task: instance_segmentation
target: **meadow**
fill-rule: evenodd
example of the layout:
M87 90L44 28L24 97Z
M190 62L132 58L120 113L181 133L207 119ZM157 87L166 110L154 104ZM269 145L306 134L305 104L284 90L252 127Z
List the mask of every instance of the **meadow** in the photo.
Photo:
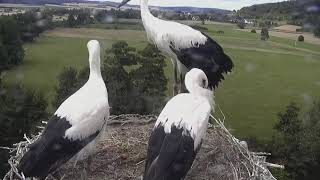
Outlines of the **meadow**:
M208 28L207 33L222 45L227 53L231 56L235 64L234 70L230 75L226 75L226 80L220 85L215 94L217 107L216 115L221 117L218 107L222 110L226 117L225 122L234 133L241 137L255 136L261 139L270 139L273 133L272 129L277 119L277 113L282 110L291 102L296 102L305 107L312 103L312 99L320 96L320 45L305 43L295 43L295 40L273 37L268 41L260 41L260 35L248 32L240 31L233 25L213 23L204 26ZM5 73L5 83L22 83L28 87L41 91L51 100L54 96L54 88L57 82L57 75L66 67L71 66L79 69L87 64L87 55L86 44L89 39L98 39L101 43L103 49L108 49L115 41L124 40L131 46L141 49L148 43L144 32L135 25L133 29L112 29L106 25L96 25L91 27L81 28L60 28L46 32L39 37L35 42L25 45L26 56L23 64ZM167 67L165 71L169 80L171 77L171 64L168 59ZM171 82L168 82L168 97L171 93ZM217 34L220 29L225 34Z

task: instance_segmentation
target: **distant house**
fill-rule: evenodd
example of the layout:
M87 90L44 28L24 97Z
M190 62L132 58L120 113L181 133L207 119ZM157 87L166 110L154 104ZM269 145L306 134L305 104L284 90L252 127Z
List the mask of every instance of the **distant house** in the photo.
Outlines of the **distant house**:
M193 16L192 19L194 21L199 21L200 19L200 17L198 16Z
M244 19L245 24L254 24L254 22L250 20Z

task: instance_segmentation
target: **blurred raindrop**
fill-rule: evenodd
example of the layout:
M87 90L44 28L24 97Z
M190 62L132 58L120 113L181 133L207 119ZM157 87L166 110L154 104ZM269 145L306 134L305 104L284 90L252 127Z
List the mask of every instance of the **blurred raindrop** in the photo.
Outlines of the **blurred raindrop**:
M103 21L106 23L113 23L114 21L114 17L110 15L106 15L106 16Z
M306 62L311 63L315 63L316 61L315 57L313 56L315 55L309 54L307 55L305 55L304 58Z
M320 6L316 5L310 5L312 6L307 6L306 9L307 12L312 12L312 13L316 12L320 12Z
M6 89L0 89L0 95L4 95L8 92L7 91Z
M40 12L36 12L35 14L35 18L38 19L42 19L42 13Z
M304 29L309 30L313 30L314 29L314 25L310 23L305 23L303 26Z
M312 98L309 94L305 93L301 95L305 103L305 104L309 105L313 103L313 102Z
M24 74L19 72L19 73L16 74L16 78L19 82L20 81L24 79Z
M36 22L36 26L41 27L45 27L47 24L47 20L43 19L44 20L39 20Z
M93 15L97 15L99 11L95 9L93 9L92 12Z
M255 71L256 67L257 66L251 63L248 63L245 68L246 72L250 72L248 73Z

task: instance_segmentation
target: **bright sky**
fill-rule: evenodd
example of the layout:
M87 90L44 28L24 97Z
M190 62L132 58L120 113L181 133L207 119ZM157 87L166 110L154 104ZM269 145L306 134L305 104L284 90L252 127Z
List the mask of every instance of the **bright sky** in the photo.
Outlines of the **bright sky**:
M205 7L216 8L232 10L235 9L237 10L243 7L248 6L255 4L267 3L285 1L283 0L149 0L149 4L151 5L160 6L186 6L201 7ZM128 4L135 4L135 5L139 4L140 0L133 0ZM107 0L110 1L116 2L120 2L123 0ZM101 0L99 1L103 1L105 0Z

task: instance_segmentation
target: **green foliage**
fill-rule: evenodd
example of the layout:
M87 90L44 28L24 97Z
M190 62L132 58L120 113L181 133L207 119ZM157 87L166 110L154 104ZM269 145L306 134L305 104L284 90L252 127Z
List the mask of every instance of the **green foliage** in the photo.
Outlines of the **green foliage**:
M77 15L77 24L80 25L88 24L93 23L93 20L90 15L90 11L80 11Z
M261 34L261 40L268 40L270 38L269 33L269 32L268 28L264 27L263 29L262 27Z
M284 1L286 2L271 3L256 5L251 6L249 7L245 7L237 11L237 16L238 15L245 18L254 19L265 19L282 21L291 19L293 13L297 11L298 7L295 1Z
M68 16L67 23L69 27L73 27L77 25L77 22L74 15L73 14L69 14Z
M205 25L205 21L208 17L208 15L206 14L200 14L199 16L200 20L202 23L202 25Z
M252 28L251 33L256 33L256 31L257 30L253 29Z
M111 23L115 21L118 21L116 20L121 18L128 19L141 19L140 11L132 9L120 10L110 9L112 10L103 10L99 11L95 14L94 18L97 22L106 23Z
M114 61L114 59L116 59L121 66L129 66L137 64L137 60L136 49L131 47L130 48L126 41L120 41L118 42L113 44L111 49L105 52L108 54L107 58L111 56L115 58L110 61Z
M320 37L320 25L314 29L314 35L318 37Z
M320 12L316 9L320 6L320 2L317 0L294 0L290 1L286 1L275 3L271 3L255 5L249 7L245 7L239 10L236 15L245 18L260 20L265 21L268 23L262 22L261 27L266 27L277 26L274 21L287 21L288 24L303 26L303 25L307 24L312 28L303 27L307 30L312 31L316 36L320 37Z
M276 180L291 180L289 177L288 171L287 173L285 170L277 168L272 168L271 171L272 175L278 179Z
M0 69L3 69L2 70L10 68L12 66L20 64L23 60L24 56L24 51L22 46L22 42L20 38L21 33L20 35L19 27L17 23L14 18L10 17L0 17Z
M298 40L300 42L304 42L304 36L303 35L299 35Z
M143 108L138 110L138 113L141 114L160 113L159 112L162 108L164 104L166 95L165 93L167 89L167 80L164 74L165 61L165 57L161 55L161 53L155 46L149 44L139 53L141 56L138 61L140 66L138 69L131 71L130 75L133 81L133 84L139 95L138 99L145 106L139 106Z
M279 121L274 128L279 132L279 135L274 137L270 145L271 151L275 159L279 162L285 164L285 171L288 173L289 179L304 180L316 180L320 175L319 169L320 165L320 102L318 101L313 104L311 109L305 113L301 113L299 109L296 104L290 104L284 113L278 113Z
M0 71L7 69L9 65L9 61L7 49L6 48L1 41L0 39Z
M25 42L32 42L35 38L39 36L39 34L48 29L49 29L53 28L52 17L51 11L45 10L33 9L35 10L28 10L26 13L22 14L18 14L14 16L19 26L19 30L21 33L21 39Z
M56 92L56 96L55 100L53 104L54 107L58 108L62 102L66 100L66 98L73 94L73 93L77 91L78 85L78 78L77 73L78 73L76 69L72 68L68 67L70 68L65 68L59 76L58 79L58 84L56 88L55 87Z
M121 41L112 45L112 48L106 52L107 54L102 69L103 77L105 81L106 85L108 89L109 101L111 108L111 113L116 114L129 113L133 113L136 102L135 103L135 98L136 94L133 91L133 87L131 79L128 72L124 69L126 65L130 65L134 64L130 62L130 59L136 59L134 53L134 49L128 46L127 42Z
M240 29L244 29L246 24L245 23L244 21L239 21L237 24L237 25Z
M297 106L297 105L293 103L289 105L284 113L280 113L278 114L279 122L275 125L275 129L286 137L292 138L293 137L297 135L301 131L301 127L302 125L300 119L298 119L299 112L300 110Z
M30 135L30 134L35 132L35 125L42 121L47 120L48 115L46 111L47 103L43 95L31 90L25 90L23 86L4 87L0 85L0 142L1 146L6 146L10 147L14 143L18 142L22 139L24 134ZM7 165L8 151L0 151L1 156L0 161L0 177L6 172Z

